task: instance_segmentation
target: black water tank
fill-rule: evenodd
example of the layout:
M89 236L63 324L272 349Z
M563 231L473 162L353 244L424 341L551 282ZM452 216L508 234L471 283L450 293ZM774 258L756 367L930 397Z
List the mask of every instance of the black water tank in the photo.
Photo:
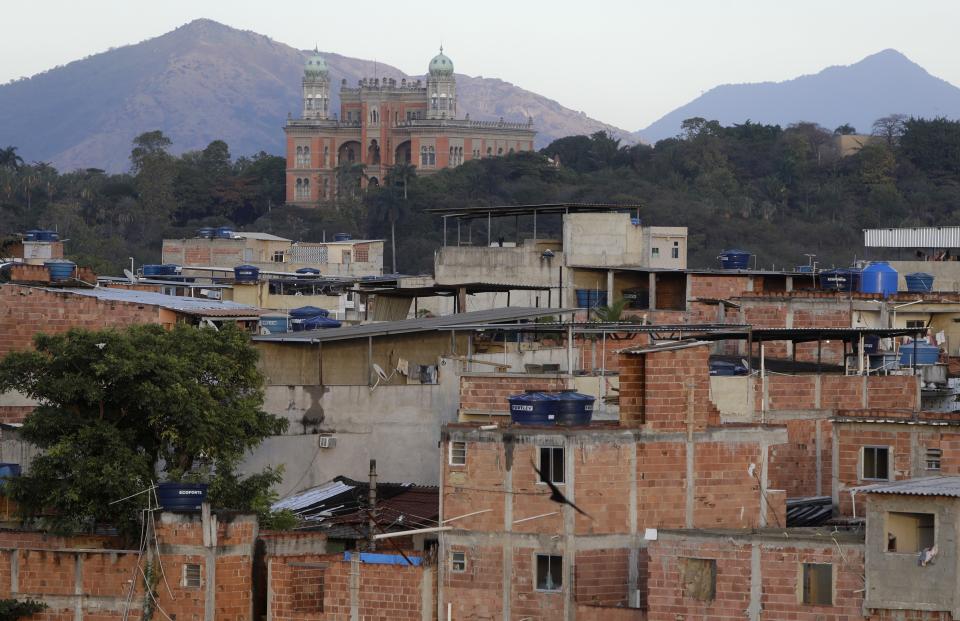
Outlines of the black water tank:
M156 489L157 498L162 509L167 511L182 512L200 511L202 503L206 500L208 484L174 483L159 483Z
M523 425L551 425L555 423L557 402L555 394L532 390L528 390L521 394L508 397L512 422Z
M565 390L555 395L556 403L556 424L570 426L587 425L591 422L595 400L593 396L587 395L571 390Z

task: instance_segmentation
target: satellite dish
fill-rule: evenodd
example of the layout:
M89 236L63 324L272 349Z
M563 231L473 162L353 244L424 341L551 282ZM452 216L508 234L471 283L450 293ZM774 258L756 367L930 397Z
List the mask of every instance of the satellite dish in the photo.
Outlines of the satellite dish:
M137 277L128 269L124 269L123 272L124 274L132 284L136 284L138 281Z
M379 378L383 381L388 381L388 378L383 368L374 362L373 367Z

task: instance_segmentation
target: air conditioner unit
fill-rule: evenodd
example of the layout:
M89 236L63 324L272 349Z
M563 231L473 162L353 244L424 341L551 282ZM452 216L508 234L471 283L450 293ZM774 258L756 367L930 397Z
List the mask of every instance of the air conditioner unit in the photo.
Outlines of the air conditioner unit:
M325 449L334 448L336 445L336 438L327 435L319 436L319 448Z

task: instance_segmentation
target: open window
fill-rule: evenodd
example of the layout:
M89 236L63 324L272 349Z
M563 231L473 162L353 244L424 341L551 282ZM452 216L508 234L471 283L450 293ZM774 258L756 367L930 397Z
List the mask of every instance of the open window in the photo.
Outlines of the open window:
M935 515L926 513L888 512L886 516L886 551L893 553L915 554L933 547L935 542Z
M565 480L564 457L564 447L540 447L540 482L551 482L555 484L564 484Z
M536 554L536 589L539 591L550 591L555 592L562 590L562 570L563 564L561 555Z
M683 597L702 601L714 601L716 590L716 560L712 559L688 558L680 558L679 563L680 577L683 590Z
M866 480L889 480L889 447L867 446L862 448L861 453L861 479Z
M801 604L810 605L833 606L833 583L832 564L816 563L803 563L801 568L802 574L802 583Z

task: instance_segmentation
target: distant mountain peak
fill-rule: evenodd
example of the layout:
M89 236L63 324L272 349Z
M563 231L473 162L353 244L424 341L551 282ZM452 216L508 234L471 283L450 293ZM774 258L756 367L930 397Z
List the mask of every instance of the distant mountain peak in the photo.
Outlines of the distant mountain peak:
M633 137L652 142L677 135L682 121L692 117L703 117L727 125L742 123L748 119L755 122L785 126L802 121L814 122L831 129L848 122L860 131L867 132L877 118L893 113L898 113L927 118L938 116L960 119L960 89L932 75L897 49L889 48L870 55L852 64L827 67L819 72L779 82L722 85L711 89L693 101L669 113L645 129L635 133Z

